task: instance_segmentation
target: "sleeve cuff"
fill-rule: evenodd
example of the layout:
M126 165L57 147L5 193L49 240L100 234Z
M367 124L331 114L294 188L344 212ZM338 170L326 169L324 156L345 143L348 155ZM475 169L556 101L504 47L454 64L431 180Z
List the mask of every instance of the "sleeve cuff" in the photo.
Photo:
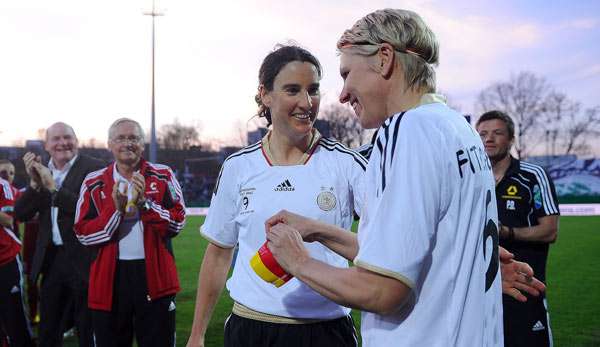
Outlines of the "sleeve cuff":
M203 231L203 226L201 226L199 230L201 236L211 243L215 244L217 246L222 248L226 248L230 249L235 247L237 245L235 244L231 245L216 240Z
M381 275L395 279L401 282L407 286L412 290L414 290L415 286L414 282L407 277L397 272L392 271L360 260L355 258L354 263L357 266L367 270Z

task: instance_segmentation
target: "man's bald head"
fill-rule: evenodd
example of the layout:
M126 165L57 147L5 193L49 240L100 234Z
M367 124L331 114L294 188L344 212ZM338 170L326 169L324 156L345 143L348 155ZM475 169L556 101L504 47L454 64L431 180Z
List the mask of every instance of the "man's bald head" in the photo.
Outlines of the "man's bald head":
M78 141L72 126L62 122L56 122L46 129L46 133L45 150L49 153L54 164L58 169L62 169L63 166L78 154Z
M61 130L65 130L71 133L72 136L76 139L77 139L76 135L73 128L69 125L63 122L56 122L49 126L46 130L45 137L45 141L47 142L49 138L49 136L51 132L55 132L60 129Z

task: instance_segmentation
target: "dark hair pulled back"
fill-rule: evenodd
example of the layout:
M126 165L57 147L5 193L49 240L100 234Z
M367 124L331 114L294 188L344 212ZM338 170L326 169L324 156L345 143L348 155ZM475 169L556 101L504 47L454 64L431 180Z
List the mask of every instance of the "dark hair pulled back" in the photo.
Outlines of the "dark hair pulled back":
M316 67L319 78L322 77L322 68L317 58L305 49L295 45L277 45L275 50L268 54L264 59L259 70L259 86L262 86L268 91L272 91L275 79L279 73L288 63L297 61L302 62L308 62ZM272 122L270 110L262 102L260 94L260 88L255 97L255 101L258 105L258 109L257 116L266 118L269 126Z

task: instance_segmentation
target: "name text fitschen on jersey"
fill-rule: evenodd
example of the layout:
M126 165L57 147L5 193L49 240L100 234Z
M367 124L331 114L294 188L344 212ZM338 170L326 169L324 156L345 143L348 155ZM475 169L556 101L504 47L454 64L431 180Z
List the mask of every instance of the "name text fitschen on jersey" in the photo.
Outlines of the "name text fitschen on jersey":
M469 168L473 174L477 171L490 171L492 167L488 157L481 147L473 146L469 148L461 149L456 152L456 156L459 173L461 178L463 178L463 166L468 164L468 168Z

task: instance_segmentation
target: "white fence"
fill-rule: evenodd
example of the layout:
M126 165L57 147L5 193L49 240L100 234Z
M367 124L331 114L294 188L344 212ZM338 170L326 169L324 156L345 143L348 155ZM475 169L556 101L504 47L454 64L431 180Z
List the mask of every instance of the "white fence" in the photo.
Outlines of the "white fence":
M566 216L589 216L600 215L600 204L560 204L559 207L561 215ZM186 209L187 215L194 216L205 216L208 212L208 207L188 207Z
M566 216L589 216L600 215L600 204L560 204L559 207L561 215Z

